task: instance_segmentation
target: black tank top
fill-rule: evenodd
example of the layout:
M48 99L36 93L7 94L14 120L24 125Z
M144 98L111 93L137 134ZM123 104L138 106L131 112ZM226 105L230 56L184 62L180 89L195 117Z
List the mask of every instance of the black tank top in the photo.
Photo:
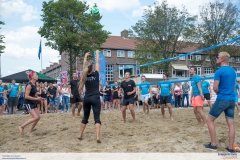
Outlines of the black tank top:
M99 95L99 72L97 71L92 72L90 75L87 75L87 79L85 83L86 92L85 93L85 97L91 96L94 95Z
M26 89L28 85L31 85L31 89L29 95L29 96L34 97L35 97L35 95L37 91L36 86L34 85L30 82L26 85ZM34 100L29 100L25 98L24 100L24 104L35 104L36 101Z

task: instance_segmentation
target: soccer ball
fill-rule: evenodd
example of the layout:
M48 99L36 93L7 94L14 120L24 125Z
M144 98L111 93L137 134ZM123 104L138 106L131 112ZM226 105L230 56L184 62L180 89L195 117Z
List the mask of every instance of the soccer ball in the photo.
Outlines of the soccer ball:
M92 13L90 14L96 14L94 15L99 14L99 9L97 7L93 7L90 12Z

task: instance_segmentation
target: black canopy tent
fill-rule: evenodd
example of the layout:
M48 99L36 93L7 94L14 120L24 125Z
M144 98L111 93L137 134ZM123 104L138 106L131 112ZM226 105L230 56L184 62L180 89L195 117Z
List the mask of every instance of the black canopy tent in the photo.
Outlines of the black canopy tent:
M28 82L29 80L27 76L27 72L28 73L32 71L30 68L29 70L27 70L20 72L7 76L0 78L0 80L1 78L3 82L9 82L9 84L12 80L12 79L16 80L16 83L19 83ZM38 82L46 82L51 83L49 82L53 83L58 81L53 78L49 77L44 74L43 74L36 72L38 76Z

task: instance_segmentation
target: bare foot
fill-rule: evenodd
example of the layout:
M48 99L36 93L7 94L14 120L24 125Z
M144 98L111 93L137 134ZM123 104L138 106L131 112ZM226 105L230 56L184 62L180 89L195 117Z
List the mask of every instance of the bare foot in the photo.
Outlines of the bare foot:
M97 143L101 143L101 142L98 138Z
M24 132L24 128L21 126L18 127L20 133L23 135L24 134L23 130Z
M126 123L126 120L123 120L122 124Z
M79 135L77 138L80 140L83 140L82 136Z
M173 121L174 120L173 117L171 117L169 118Z
M75 116L72 116L73 119L75 119Z
M162 116L163 120L165 117L163 114Z
M77 116L80 116L80 113L77 113Z

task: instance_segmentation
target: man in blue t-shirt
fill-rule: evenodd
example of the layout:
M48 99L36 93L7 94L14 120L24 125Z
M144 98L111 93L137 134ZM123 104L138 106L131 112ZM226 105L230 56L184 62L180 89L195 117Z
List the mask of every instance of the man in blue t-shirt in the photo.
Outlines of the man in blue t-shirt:
M2 85L2 81L0 78L0 117L3 113L4 109L4 97L3 99L4 95L4 86Z
M240 115L240 108L238 104L238 97L240 94L239 89L240 91L238 83L237 82L236 80L234 92L235 92L235 104L237 108L238 111L238 115ZM239 95L238 96L238 94L239 94Z
M211 139L210 143L203 145L208 149L217 151L216 138L216 132L214 122L216 118L218 118L223 111L225 113L225 117L228 125L229 131L228 135L229 137L229 146L225 149L229 152L233 152L233 148L235 137L234 117L235 101L234 85L236 81L236 74L234 70L231 66L227 65L229 64L230 55L226 52L220 52L217 58L216 59L216 63L221 65L219 66L222 66L215 72L213 89L214 91L217 95L216 101L215 102L210 110L209 115L207 120L208 124L208 128L210 135Z
M206 123L206 118L203 111L203 103L204 97L202 92L201 81L201 77L195 73L197 72L197 71L195 67L191 67L190 69L191 81L192 90L191 95L191 103L193 107L195 115L199 125L203 125L205 126L207 122Z
M18 89L18 85L14 83L16 82L14 79L11 81L12 83L8 85L8 92L9 94L8 105L10 109L10 111L9 109L10 114L16 114L16 110L18 103L18 99L20 95L19 94Z
M171 83L169 83L167 82L167 78L168 78L166 74L163 74L163 81L159 83L161 84L159 84L161 91L160 97L160 101L161 109L162 117L165 118L164 114L165 112L164 107L165 109L165 105L167 106L169 111L171 121L172 120L173 120L172 108L170 102L170 96L172 92L173 94Z
M210 102L211 96L211 90L210 83L208 81L202 80L201 84L202 90L204 97L207 101L210 108L212 107L211 100ZM205 76L202 76L202 78L205 78Z
M148 82L146 82L146 77L143 75L142 74L141 81L142 81L139 87L139 88L141 92L141 99L143 106L143 111L145 115L149 113L149 108L148 99L150 98L151 94L149 96L149 94L151 91L150 87L150 83ZM147 108L147 113L146 111Z

